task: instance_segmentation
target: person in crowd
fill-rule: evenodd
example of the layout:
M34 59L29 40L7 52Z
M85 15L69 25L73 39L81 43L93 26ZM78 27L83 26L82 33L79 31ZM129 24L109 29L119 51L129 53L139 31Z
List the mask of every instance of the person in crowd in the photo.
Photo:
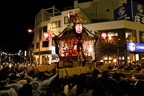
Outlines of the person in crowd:
M17 92L12 88L10 87L8 87L9 77L8 79L9 75L8 77L9 73L7 70L3 69L2 71L1 69L0 76L0 96L18 96Z
M39 75L38 79L38 83L37 81L33 81L29 84L32 84L32 87L34 91L33 92L33 96L40 96L42 94L46 94L47 93L47 89L50 84L58 74L58 72L55 72L57 73L53 76L47 79L43 79L45 78L45 75L42 73L38 73L41 74L43 74L43 76L41 76ZM36 83L37 85L36 86L35 85ZM34 85L35 87L35 88L34 89Z
M27 84L23 85L23 87L19 90L18 95L21 96L33 96L32 87L28 82Z

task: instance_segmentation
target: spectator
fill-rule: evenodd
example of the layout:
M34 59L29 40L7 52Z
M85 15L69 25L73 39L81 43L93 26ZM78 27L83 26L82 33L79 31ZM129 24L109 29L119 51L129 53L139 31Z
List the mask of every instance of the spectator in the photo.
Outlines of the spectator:
M9 75L7 70L3 69L2 71L1 69L0 76L0 96L18 96L18 95L14 89L10 87L7 86L8 84L9 79L8 76Z

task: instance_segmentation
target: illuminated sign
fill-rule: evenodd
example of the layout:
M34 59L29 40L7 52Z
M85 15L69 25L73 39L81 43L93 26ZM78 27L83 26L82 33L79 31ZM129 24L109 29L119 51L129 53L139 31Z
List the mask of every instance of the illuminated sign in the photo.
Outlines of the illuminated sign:
M50 33L46 32L44 34L45 39L49 39L49 34Z
M144 52L144 43L139 43L127 42L127 51L134 52Z

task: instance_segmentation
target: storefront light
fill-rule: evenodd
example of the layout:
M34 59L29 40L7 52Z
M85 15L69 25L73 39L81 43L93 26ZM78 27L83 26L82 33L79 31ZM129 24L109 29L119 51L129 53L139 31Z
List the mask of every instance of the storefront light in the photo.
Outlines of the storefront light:
M128 55L127 59L130 60L130 57Z
M108 60L108 58L106 57L104 57L104 60Z
M139 60L139 54L135 54L136 60L136 61Z
M112 57L109 57L109 60L112 60Z
M100 62L104 62L104 60L100 60Z
M122 60L124 60L124 57L122 57Z
M112 38L113 37L109 36L109 40L112 40Z
M117 59L113 59L113 62L117 62Z

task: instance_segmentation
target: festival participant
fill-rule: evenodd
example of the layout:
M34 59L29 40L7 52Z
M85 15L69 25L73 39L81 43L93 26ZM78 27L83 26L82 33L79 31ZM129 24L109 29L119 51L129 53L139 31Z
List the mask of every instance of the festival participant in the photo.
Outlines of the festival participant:
M55 72L57 73L53 76L45 80L44 81L44 76L46 75L42 74L44 75L40 78L38 79L40 80L31 82L30 83L33 89L33 96L38 96L42 94L46 94L47 93L47 89L48 87L54 79L58 74L58 72Z

